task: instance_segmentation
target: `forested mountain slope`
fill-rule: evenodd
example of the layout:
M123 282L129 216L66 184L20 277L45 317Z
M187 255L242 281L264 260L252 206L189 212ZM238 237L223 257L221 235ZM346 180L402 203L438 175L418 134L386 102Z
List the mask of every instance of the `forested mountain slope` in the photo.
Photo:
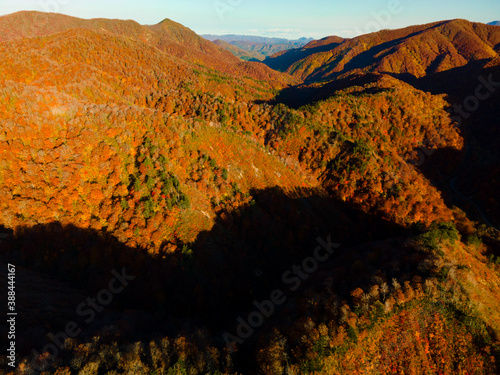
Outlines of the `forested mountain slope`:
M290 87L300 79L253 62L243 62L171 20L147 28L126 20L80 20L56 14L23 13L1 17L0 74L0 263L15 263L20 273L18 307L25 319L18 325L18 370L8 370L6 356L0 356L0 363L7 374L46 374L101 373L167 374L400 373L494 374L498 372L500 319L499 236L452 204L440 178L461 165L461 156L467 153L464 135L450 115L446 95L428 93L386 73L359 74L326 84ZM125 269L132 278L125 289L87 323L76 310L80 296L94 296L109 285L113 272ZM286 298L244 339L239 339L239 325L277 289ZM52 353L46 348L51 333L62 332L71 318L83 331ZM418 164L420 146L435 152L442 162L431 174ZM293 109L279 101L290 89L308 92L307 104ZM486 46L496 40L489 28L473 25L473 45L480 35ZM330 38L308 46L321 49L353 41ZM37 284L47 296L37 300L27 292ZM326 251L312 268L318 246ZM471 48L479 55L488 49L482 45ZM408 36L408 29L393 33Z
M500 32L496 27L457 19L395 30L385 30L342 41L338 38L328 42L327 47L311 54L308 50L318 48L311 42L300 51L292 50L272 57L266 60L266 64L276 69L282 70L307 81L322 81L361 72L375 72L399 75L403 78L419 78L429 74L440 72L463 66L474 60L491 59L498 57L500 45Z

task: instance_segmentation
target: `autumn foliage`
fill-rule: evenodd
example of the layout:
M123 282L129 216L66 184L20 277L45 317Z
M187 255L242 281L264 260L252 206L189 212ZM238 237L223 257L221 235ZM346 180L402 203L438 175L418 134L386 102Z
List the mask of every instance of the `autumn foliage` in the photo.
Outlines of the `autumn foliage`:
M45 373L223 374L240 373L281 374L493 374L498 370L500 321L498 309L500 279L495 259L499 239L494 230L471 220L467 212L455 207L446 179L467 154L466 133L451 117L448 97L421 91L403 80L408 73L418 78L460 67L475 59L494 59L500 36L492 27L459 20L376 33L348 40L332 37L274 57L290 73L280 73L260 63L244 62L168 18L155 26L142 26L132 21L79 19L53 14L26 12L0 17L0 239L2 262L13 258L30 273L29 285L47 285L47 299L60 302L55 310L37 317L28 303L21 306L36 329L28 329L18 373L30 373L34 364L50 359ZM139 277L83 336L68 340L57 359L44 352L35 358L28 353L74 311L63 295L85 295L105 287L109 270L120 265ZM283 305L246 342L228 347L221 333L236 329L237 317L246 316L252 302L283 286L282 272L310 256L320 235L331 235L344 247L321 265ZM489 192L477 200L493 207L487 211L497 216L495 178L488 179L490 168L482 167L482 181L460 182L459 188ZM496 130L482 130L479 139L496 136ZM444 47L455 52L444 55L435 52ZM422 154L434 156L422 167Z

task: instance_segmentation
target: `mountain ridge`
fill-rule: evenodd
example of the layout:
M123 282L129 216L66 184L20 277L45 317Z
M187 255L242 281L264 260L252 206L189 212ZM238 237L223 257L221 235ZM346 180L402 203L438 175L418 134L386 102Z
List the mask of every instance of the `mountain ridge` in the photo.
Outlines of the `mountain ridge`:
M492 26L457 19L409 27L396 30L385 30L342 41L338 44L316 53L307 53L307 47L304 54L298 54L295 49L288 52L289 60L286 53L273 56L265 61L267 65L289 73L301 79L308 81L320 80L324 81L357 72L388 72L393 74L408 75L419 78L429 73L441 71L465 65L468 61L485 58L490 59L498 57L500 42L500 35L497 29ZM291 56L297 53L297 57Z
M188 28L167 18L155 25L142 25L132 20L106 19L102 18L84 19L56 13L45 13L33 11L23 11L0 17L0 43L22 39L50 35L77 28L82 28L99 32L106 32L130 38L137 41L151 45L165 52L192 63L201 63L209 68L225 72L230 74L234 72L241 75L248 75L256 79L263 79L267 77L273 77L270 83L278 86L287 84L291 82L289 77L283 76L268 68L263 64L254 62L250 63L242 61L229 52L204 39Z

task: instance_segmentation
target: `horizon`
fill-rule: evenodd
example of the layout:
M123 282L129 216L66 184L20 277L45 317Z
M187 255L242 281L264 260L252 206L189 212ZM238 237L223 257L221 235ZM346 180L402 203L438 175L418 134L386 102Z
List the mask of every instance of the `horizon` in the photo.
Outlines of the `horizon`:
M349 38L385 29L397 29L410 26L455 19L465 19L471 22L489 23L500 19L492 14L500 14L500 2L493 0L484 0L476 2L472 5L464 1L454 2L447 0L437 6L429 0L423 0L417 4L409 0L391 0L387 2L379 0L364 0L353 6L336 1L330 2L319 0L307 5L294 1L287 5L283 0L278 0L270 4L261 0L255 0L251 4L242 0L194 0L189 4L176 0L169 1L145 0L138 6L129 1L119 3L113 0L104 4L95 0L84 2L80 0L20 0L15 3L2 4L0 8L0 16L22 11L52 12L85 19L102 18L132 20L144 25L156 24L167 18L189 28L198 34L225 35L231 34L290 39L308 38L319 39L333 35Z

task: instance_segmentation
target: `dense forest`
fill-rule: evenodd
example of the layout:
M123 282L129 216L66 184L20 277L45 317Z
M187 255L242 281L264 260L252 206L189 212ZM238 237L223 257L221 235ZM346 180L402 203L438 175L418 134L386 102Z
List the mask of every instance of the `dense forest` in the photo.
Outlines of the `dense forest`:
M458 20L375 33L351 39L331 37L266 58L265 63L243 61L181 25L167 19L152 27L121 20L86 20L50 13L23 12L0 18L0 263L17 265L17 369L9 368L6 354L0 356L0 373L11 374L492 374L500 372L500 218L499 96L494 82L500 82L500 28ZM90 296L98 296L121 271L131 276L121 292L87 318L78 308ZM486 79L494 84L484 87L490 95L464 117L454 105L467 100ZM59 335L72 320L81 328L78 336ZM6 345L8 325L0 323L1 343ZM1 273L0 290L7 295L7 275Z

